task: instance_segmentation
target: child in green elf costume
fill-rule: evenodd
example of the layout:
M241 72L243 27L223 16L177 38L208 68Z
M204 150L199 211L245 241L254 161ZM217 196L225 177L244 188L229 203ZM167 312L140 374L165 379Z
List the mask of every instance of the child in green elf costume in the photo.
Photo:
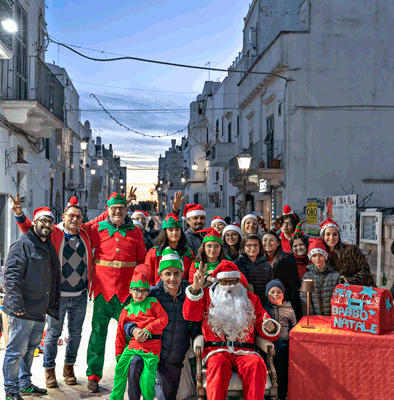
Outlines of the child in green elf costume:
M168 322L168 315L155 297L149 297L149 268L145 265L140 265L136 267L130 286L130 293L133 297L129 305L124 308L121 312L117 330L116 341L116 356L117 364L115 369L114 386L110 398L112 400L122 400L124 396L129 368L133 357L141 357L143 362L143 367L139 383L139 387L133 389L143 395L144 400L153 400L155 396L155 386L156 374L161 348L161 335ZM126 348L126 336L130 336L131 340ZM125 330L125 323L132 323L127 325Z

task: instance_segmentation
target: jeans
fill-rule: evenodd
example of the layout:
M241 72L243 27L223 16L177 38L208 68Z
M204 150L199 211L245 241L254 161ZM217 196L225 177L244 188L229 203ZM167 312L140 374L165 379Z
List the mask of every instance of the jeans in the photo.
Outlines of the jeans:
M58 348L58 340L62 333L66 313L68 313L68 339L65 358L65 363L72 365L76 362L77 355L81 339L81 335L87 307L87 292L86 289L83 293L75 297L61 297L60 300L59 321L49 315L47 318L47 332L44 341L44 356L43 365L45 369L55 368L56 363L56 359Z
M7 315L8 325L6 328L8 332L9 340L5 353L3 365L4 385L6 393L16 393L31 386L31 368L35 350L39 345L42 339L44 327L44 322L39 322L27 320L12 316Z

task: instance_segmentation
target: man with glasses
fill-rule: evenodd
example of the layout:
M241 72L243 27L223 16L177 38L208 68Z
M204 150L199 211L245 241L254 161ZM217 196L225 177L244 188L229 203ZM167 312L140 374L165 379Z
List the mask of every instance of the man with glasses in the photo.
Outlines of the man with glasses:
M44 358L43 365L45 369L46 388L58 387L55 369L59 338L62 333L65 317L68 313L68 330L69 334L63 369L63 376L67 385L77 385L73 367L76 361L87 306L88 274L89 267L92 263L92 248L90 236L91 229L96 223L105 219L108 215L107 211L88 223L82 224L83 214L76 197L72 197L69 201L62 216L62 222L54 227L51 236L51 241L59 257L61 272L61 293L59 319L48 316L47 323L47 331L44 341ZM31 227L31 221L23 214L18 193L15 199L11 196L12 204L12 209L16 217L17 223L20 229L25 232Z
M122 309L130 303L129 287L136 266L145 262L146 250L141 229L137 228L127 214L127 202L123 195L113 192L107 201L108 217L94 226L91 230L91 239L93 248L95 249L91 279L91 292L94 298L94 304L92 322L92 330L89 342L87 356L87 363L88 389L92 392L98 392L100 388L98 383L102 377L107 333L109 323L112 318L118 320Z
M31 368L35 349L39 346L43 333L46 314L55 319L59 319L60 285L60 265L55 249L48 238L52 233L54 225L54 216L48 207L42 207L35 210L33 216L33 226L15 242L11 246L8 253L4 275L6 295L4 299L3 310L7 315L8 322L7 326L9 341L5 353L3 365L4 383L6 394L6 400L22 400L19 391L23 394L46 394L48 390L39 388L31 383Z
M203 364L207 365L207 380L206 391L209 400L225 400L233 370L236 369L243 382L244 400L264 400L264 394L267 377L267 370L263 359L255 350L254 345L256 333L272 342L279 338L280 326L276 321L271 319L262 306L258 296L246 290L247 282L234 263L223 259L211 275L216 281L209 289L202 290L206 269L201 266L194 276L193 284L186 289L186 298L183 307L183 316L190 321L202 321L202 329L205 341L205 345L202 356Z

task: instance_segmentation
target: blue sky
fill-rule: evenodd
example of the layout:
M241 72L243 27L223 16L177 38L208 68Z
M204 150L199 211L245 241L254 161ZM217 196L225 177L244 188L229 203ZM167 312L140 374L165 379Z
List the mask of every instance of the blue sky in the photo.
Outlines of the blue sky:
M61 42L123 55L202 66L209 62L215 68L229 68L242 46L243 19L249 7L248 1L201 0L197 2L171 0L127 1L79 0L67 1L47 0L46 17L49 35ZM80 106L82 110L100 109L89 93L95 93L106 108L122 110L162 108L177 108L188 109L190 104L202 90L204 82L208 79L208 72L150 64L135 61L97 62L86 60L62 47L59 54L57 45L51 44L46 54L46 61L58 63L66 69L80 95ZM102 112L82 111L82 121L88 119L93 129L102 129L101 135L104 144L112 143L116 154L128 161L140 165L157 165L157 159L170 145L171 138L144 138L128 132L120 127ZM133 129L149 134L164 134L174 132L188 126L189 112L169 113L133 113L124 111L112 113L119 121ZM84 54L97 58L114 57L113 55L77 49ZM211 72L211 80L224 77L225 73ZM158 173L154 172L149 179L145 173L143 181L154 180ZM175 135L179 142L181 135Z

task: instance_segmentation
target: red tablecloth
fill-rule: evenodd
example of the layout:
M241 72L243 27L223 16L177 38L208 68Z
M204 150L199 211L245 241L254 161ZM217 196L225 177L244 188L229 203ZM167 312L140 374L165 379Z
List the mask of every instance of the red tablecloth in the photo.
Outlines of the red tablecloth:
M301 324L307 324L305 316L290 333L289 378L289 389L288 400L323 400L327 399L344 400L394 400L394 334L376 335L343 331L331 328L330 317L315 316L310 318L310 325L315 325L315 329L302 328Z

